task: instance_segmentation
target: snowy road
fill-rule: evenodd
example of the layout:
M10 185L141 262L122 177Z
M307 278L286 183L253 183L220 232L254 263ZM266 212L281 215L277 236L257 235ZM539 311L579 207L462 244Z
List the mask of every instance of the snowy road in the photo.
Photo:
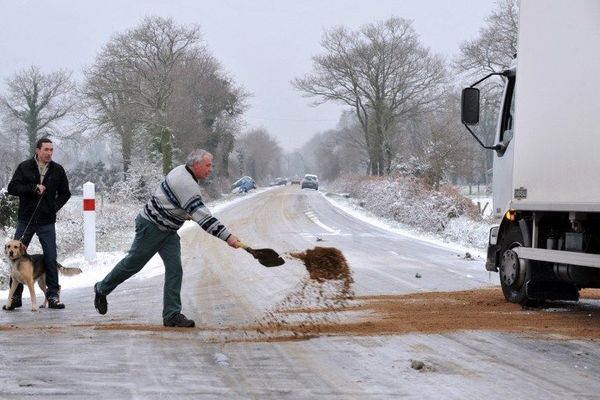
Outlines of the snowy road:
M381 336L335 336L296 340L263 340L250 328L297 287L307 273L301 261L289 260L284 266L270 269L259 266L244 250L234 250L193 226L181 230L184 263L183 312L198 323L195 330L163 329L161 323L162 276L126 282L109 297L109 313L101 317L93 308L92 288L70 289L62 294L67 310L32 313L25 307L12 313L0 312L0 399L47 398L68 399L72 398L149 399L167 398L216 399L462 399L471 398L504 399L533 398L537 399L600 398L600 346L592 340L570 340L481 331L473 331L426 335L416 334ZM496 285L496 275L490 281L481 261L465 260L453 251L371 227L336 209L319 193L290 186L267 191L224 210L218 215L238 236L254 247L271 247L281 252L300 251L319 245L338 247L347 258L353 272L355 293L359 296L468 289ZM418 370L410 367L413 361L423 361L425 368Z

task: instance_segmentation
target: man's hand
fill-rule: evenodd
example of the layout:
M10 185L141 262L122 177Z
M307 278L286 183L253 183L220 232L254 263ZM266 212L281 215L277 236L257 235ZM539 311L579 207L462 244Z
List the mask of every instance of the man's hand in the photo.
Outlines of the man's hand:
M234 248L238 248L239 247L238 242L239 244L239 240L235 235L231 234L228 238L227 240L227 244L232 247Z
M39 183L36 187L36 194L41 195L45 192L46 188L44 185L40 184Z

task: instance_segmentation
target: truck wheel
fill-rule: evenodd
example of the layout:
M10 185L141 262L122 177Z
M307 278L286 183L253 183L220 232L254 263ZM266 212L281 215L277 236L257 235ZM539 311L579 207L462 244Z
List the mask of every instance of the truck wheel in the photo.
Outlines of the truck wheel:
M501 256L499 272L501 285L504 296L508 302L520 304L524 306L538 306L541 301L528 299L526 293L526 284L531 278L532 272L529 260L519 259L518 255L512 249L523 245L523 239L521 231L517 225L510 225L501 240Z

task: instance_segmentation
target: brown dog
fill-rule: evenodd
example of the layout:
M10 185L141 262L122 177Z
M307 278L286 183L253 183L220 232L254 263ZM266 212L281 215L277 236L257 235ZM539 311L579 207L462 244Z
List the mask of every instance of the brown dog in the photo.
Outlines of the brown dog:
M26 254L26 246L21 242L17 240L10 240L5 246L5 254L8 260L10 267L10 276L12 280L5 309L10 310L14 293L19 283L27 286L29 290L32 304L32 311L38 310L34 288L34 283L37 281L40 288L45 296L47 288L45 280L45 267L42 254L30 255ZM66 268L57 262L57 267L59 272L64 275L75 275L83 272L78 268ZM43 307L47 306L47 300L45 300Z

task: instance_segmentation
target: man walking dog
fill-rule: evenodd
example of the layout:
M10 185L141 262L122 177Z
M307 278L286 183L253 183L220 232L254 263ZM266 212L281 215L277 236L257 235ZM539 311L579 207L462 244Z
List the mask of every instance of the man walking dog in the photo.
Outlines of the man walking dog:
M163 325L170 327L195 327L195 322L185 317L181 312L182 308L180 295L183 273L181 259L180 238L176 232L187 219L194 220L205 231L225 241L233 248L239 247L238 238L229 232L219 220L212 216L202 199L198 181L207 178L213 170L213 156L205 150L199 149L190 152L185 165L180 165L169 172L135 220L135 238L128 253L102 281L96 283L94 287L95 297L94 306L101 315L107 312L107 296L120 284L141 270L150 259L158 252L165 266L165 278L163 294Z
M8 193L19 197L18 220L14 238L21 241L27 247L36 233L43 249L47 288L46 297L49 309L62 309L66 306L59 300L59 283L57 265L56 235L55 230L56 214L67 202L71 196L68 180L64 168L52 160L54 150L52 141L48 138L42 138L37 141L36 150L34 157L19 164L8 186ZM19 284L13 295L10 307L2 306L6 311L22 306L22 299L23 285Z

